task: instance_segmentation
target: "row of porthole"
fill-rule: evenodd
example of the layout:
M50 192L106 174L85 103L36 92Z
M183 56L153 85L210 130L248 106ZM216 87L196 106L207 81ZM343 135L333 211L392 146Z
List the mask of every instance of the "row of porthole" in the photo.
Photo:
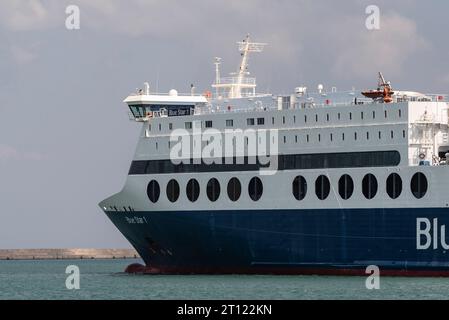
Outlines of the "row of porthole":
M428 182L426 177L423 173L419 172L412 177L410 184L411 191L415 198L420 199L426 195L428 188ZM400 175L396 173L391 173L386 180L386 190L389 197L396 200L402 193L403 183ZM378 182L376 178L373 174L366 174L362 181L362 192L366 199L371 200L377 195L378 189ZM354 182L350 175L345 174L338 180L338 193L343 200L347 200L352 197L354 190ZM326 200L330 193L330 182L327 176L321 175L315 180L315 192L319 200ZM298 201L303 200L307 193L307 183L304 177L299 176L294 179L292 186L293 194Z
M263 186L262 181L257 177L253 177L248 184L248 194L253 201L257 201L262 197L263 191ZM242 191L242 187L240 182L236 177L229 180L227 187L227 193L230 200L234 202L238 201L240 199ZM221 191L220 182L215 178L213 178L208 181L206 188L206 193L208 198L212 203L219 199ZM166 192L168 200L173 203L179 199L180 193L180 187L178 182L174 178L167 183ZM192 179L187 183L186 190L186 194L189 201L194 202L198 200L200 193L200 185L196 179ZM147 187L147 195L151 202L156 203L160 197L160 188L159 183L155 180L151 180Z
M418 199L423 198L427 192L428 188L428 182L426 176L422 173L418 172L412 177L410 185L412 194ZM402 194L402 180L398 173L391 173L386 180L386 191L390 198L396 199ZM347 200L352 197L354 190L354 182L350 175L345 174L341 176L338 182L338 191L340 196L343 200ZM372 199L377 195L378 189L378 182L376 178L373 174L366 174L362 181L362 192L366 199ZM330 182L327 176L321 175L315 181L315 193L319 200L323 200L327 199L330 193L331 187ZM307 180L302 176L296 176L292 183L292 192L294 197L299 201L303 200L307 194ZM258 201L262 197L263 191L263 186L262 181L257 177L253 177L248 184L248 194L253 201ZM234 202L238 201L241 197L242 187L240 181L236 178L231 178L227 185L227 193L230 200ZM206 192L208 199L212 202L218 201L221 191L220 183L215 177L208 181L206 188ZM180 193L180 187L178 182L174 178L168 182L166 189L167 197L169 201L174 203L179 199ZM186 194L189 201L194 202L198 200L200 193L200 185L196 179L192 179L187 183L186 190ZM147 195L151 202L156 203L160 197L160 188L159 183L155 180L151 180L147 187Z

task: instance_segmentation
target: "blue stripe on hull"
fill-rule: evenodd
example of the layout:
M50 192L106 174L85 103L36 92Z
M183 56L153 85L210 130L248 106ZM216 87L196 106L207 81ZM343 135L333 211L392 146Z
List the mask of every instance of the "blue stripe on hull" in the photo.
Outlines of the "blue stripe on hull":
M207 270L212 273L219 270L245 270L269 268L285 270L291 268L333 268L337 269L362 268L373 264L383 268L402 270L449 270L449 253L442 249L440 236L438 240L438 249L417 250L417 218L438 219L439 225L449 225L449 208L407 208L401 209L300 210L231 211L159 212L107 212L108 216L137 250L147 265L155 268L171 270Z

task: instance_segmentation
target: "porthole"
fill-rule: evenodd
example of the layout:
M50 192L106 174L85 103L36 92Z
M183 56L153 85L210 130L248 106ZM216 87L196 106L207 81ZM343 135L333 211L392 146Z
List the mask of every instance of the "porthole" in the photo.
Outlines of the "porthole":
M160 194L160 187L158 182L154 180L151 180L147 187L147 195L150 201L154 203L155 203L159 200Z
M197 180L193 179L191 179L187 184L186 191L187 197L191 202L195 202L198 200L200 193L200 186Z
M378 183L376 177L372 174L366 174L362 181L362 192L367 199L372 199L376 196L378 189Z
M401 195L402 191L402 180L400 176L396 173L392 173L387 179L387 192L391 199L396 199Z
M412 178L411 183L411 190L413 194L417 199L421 199L422 198L426 195L428 188L428 182L426 177L422 172L421 174L420 172L415 174Z
M175 202L178 200L180 193L180 187L177 181L173 179L168 182L166 190L168 200L171 202Z
M254 201L259 201L263 193L263 186L262 182L258 177L254 177L249 183L248 190L250 198Z
M347 200L352 196L354 189L354 184L352 179L349 175L345 174L340 178L338 186L339 186L339 193L342 199Z
M303 200L305 197L307 193L307 183L305 178L301 176L297 176L294 180L292 184L292 191L295 198L299 201Z
M215 178L211 178L213 179L210 179L207 185L207 195L210 201L214 202L218 200L221 191L219 181Z
M236 178L233 178L229 180L227 187L227 191L229 199L234 202L238 201L241 195L241 185L240 181Z
M323 200L324 200L329 196L330 190L330 184L329 180L326 176L322 175L316 179L315 186L315 191L318 198L318 199Z

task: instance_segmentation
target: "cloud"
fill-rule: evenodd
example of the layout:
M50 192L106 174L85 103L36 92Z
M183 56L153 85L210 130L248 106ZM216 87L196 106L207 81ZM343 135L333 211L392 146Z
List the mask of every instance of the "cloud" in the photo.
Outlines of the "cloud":
M344 78L349 77L359 78L382 70L388 76L396 77L401 75L404 65L408 58L416 53L424 47L430 48L430 44L418 32L415 22L407 18L395 13L381 15L381 30L369 30L361 28L352 33L341 36L336 35L343 45L338 48L335 62L333 68L333 72Z
M13 31L23 31L40 29L48 24L50 17L48 9L40 0L14 0L12 1L8 0L3 2L2 0L0 14L0 24Z
M0 144L0 161L19 160L25 160L38 161L42 160L46 157L40 153L36 152L32 152L26 151L27 152L22 152L15 148L11 146L3 144Z
M88 29L107 34L118 34L130 37L150 37L168 40L184 40L198 45L207 39L207 45L217 47L238 34L241 38L248 32L257 32L256 37L266 39L270 44L270 51L274 59L285 61L315 58L319 61L321 55L325 63L329 64L330 53L320 52L320 56L309 57L304 51L304 44L330 50L335 58L330 71L343 77L358 77L381 70L394 76L400 74L406 58L417 52L419 48L429 43L418 33L416 23L393 10L388 2L381 2L381 30L371 32L365 28L365 6L356 0L343 5L321 1L286 1L274 2L270 0L187 1L131 0L124 1L120 0L49 0L45 2L41 0L16 0L3 2L0 14L0 23L12 30L33 30L41 28L63 28L65 17L65 7L70 4L79 5L81 12L81 30ZM23 48L14 48L16 61L24 63L33 59L31 52Z
M30 63L36 59L37 55L30 49L26 49L22 47L20 47L16 45L12 45L10 49L11 53L13 59L17 64L22 65Z

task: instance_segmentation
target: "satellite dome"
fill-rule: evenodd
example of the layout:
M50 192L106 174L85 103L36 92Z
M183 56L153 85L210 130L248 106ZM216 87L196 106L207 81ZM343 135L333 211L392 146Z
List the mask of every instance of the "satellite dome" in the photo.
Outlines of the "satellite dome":
M171 89L169 92L169 96L178 96L178 91L174 89Z

